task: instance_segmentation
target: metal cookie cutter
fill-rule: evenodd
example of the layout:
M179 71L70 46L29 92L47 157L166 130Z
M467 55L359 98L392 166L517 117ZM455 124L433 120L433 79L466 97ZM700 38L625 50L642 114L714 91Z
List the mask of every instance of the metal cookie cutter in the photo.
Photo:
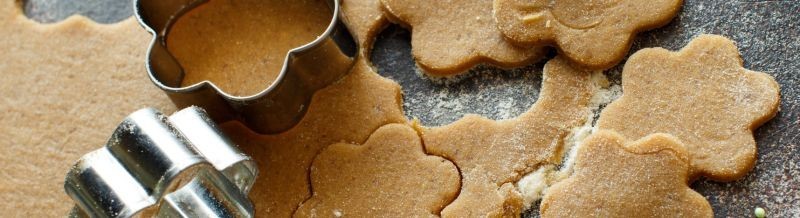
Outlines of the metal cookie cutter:
M196 105L205 108L216 121L220 122L237 119L255 131L261 133L275 133L287 130L297 124L305 113L314 92L336 81L348 72L354 63L358 48L353 38L339 18L340 12L340 0L327 0L326 2L333 12L328 28L318 38L307 44L289 51L281 72L275 81L266 89L252 96L232 96L208 81L181 88L184 75L183 69L167 49L166 42L171 26L179 16L208 0L134 0L135 14L142 26L154 36L149 49L146 67L152 81L167 94L177 106L182 107Z
M257 165L252 159L245 155L222 134L201 108L190 107L167 117L153 109L142 109L130 115L118 126L105 146L85 155L71 168L66 177L64 186L66 193L77 203L70 217L130 217L134 216L183 217L253 217L254 207L247 197L258 173Z

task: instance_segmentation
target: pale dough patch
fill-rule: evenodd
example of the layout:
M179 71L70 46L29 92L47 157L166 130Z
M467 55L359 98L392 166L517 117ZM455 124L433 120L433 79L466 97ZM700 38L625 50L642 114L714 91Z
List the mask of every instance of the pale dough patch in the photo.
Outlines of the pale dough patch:
M257 160L261 172L250 195L256 207L256 214L268 217L290 217L299 204L310 197L308 171L315 156L328 145L341 142L346 143L361 144L378 128L390 123L406 123L402 110L400 85L376 75L362 58L356 64L350 74L341 81L321 90L314 95L307 113L300 123L288 131L277 135L259 135L250 131L239 123L232 122L222 125L225 132L247 153Z
M623 137L610 131L598 131L585 140L578 150L575 165L575 174L568 179L558 183L549 188L543 199L540 210L542 217L713 217L711 206L705 198L688 187L689 177L689 159L685 149L674 136L663 134L651 135L632 143L626 143Z
M780 101L779 86L771 75L744 69L737 48L733 42L723 36L703 35L696 38L680 51L672 52L659 48L650 48L641 50L630 57L623 70L622 84L624 91L622 97L611 104L603 111L598 122L598 128L617 131L627 138L633 140L655 133L666 133L676 136L686 145L691 159L693 176L706 176L714 180L727 181L738 179L747 174L756 162L756 144L752 133L756 128L776 115Z
M562 55L575 63L591 69L606 69L617 65L626 55L636 33L659 27L668 23L679 11L683 0L616 0L582 1L558 0L494 0L494 16L497 22L497 26L504 36L514 44L526 46L535 46L552 45L557 47Z
M544 53L542 48L517 47L507 42L496 27L492 12L492 0L380 0L389 19L404 26L412 31L412 52L418 65L423 68L425 72L435 76L450 76L462 73L480 63L487 63L501 67L509 68L525 66L542 58Z
M542 164L559 162L565 139L572 129L583 124L589 113L588 104L596 87L591 78L592 73L571 67L566 60L558 57L545 64L542 88L539 99L529 111L514 119L499 121L494 121L474 115L470 115L450 125L428 129L424 132L423 139L430 154L442 156L456 163L462 171L462 186L461 193L455 201L443 210L442 215L447 217L498 216L518 216L521 212L523 200L514 185L522 176L532 171Z
M299 207L295 217L334 217L340 215L351 217L377 217L389 215L396 217L436 217L442 209L454 199L458 192L460 180L458 169L452 163L437 156L429 156L424 153L421 139L413 128L404 124L390 124L379 129L371 135L364 145L334 144L322 151L314 160L311 170L313 196Z
M167 36L167 47L184 69L185 76L181 83L182 87L194 85L207 80L212 82L225 92L237 96L247 96L259 93L271 85L281 72L288 51L311 42L324 32L330 22L332 13L325 1L321 0L210 0L178 18Z
M0 45L2 49L0 67L3 77L0 81L0 92L4 93L0 99L0 167L0 198L3 202L0 207L4 217L64 217L73 205L72 201L63 191L64 178L70 167L83 155L104 145L117 125L130 113L144 107L154 107L169 114L176 109L164 93L154 86L146 75L144 63L146 49L151 37L132 19L109 25L99 25L83 17L73 16L59 23L43 25L27 19L22 13L17 1L1 0L0 5L0 30L3 36Z

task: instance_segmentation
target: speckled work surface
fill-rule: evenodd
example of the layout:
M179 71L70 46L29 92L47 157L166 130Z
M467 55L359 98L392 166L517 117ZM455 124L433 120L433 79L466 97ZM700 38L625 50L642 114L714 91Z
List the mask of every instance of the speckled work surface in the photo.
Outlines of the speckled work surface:
M662 47L672 50L677 50L689 42L691 38L703 33L724 35L736 41L748 69L765 72L774 76L781 86L782 102L778 116L757 130L756 135L759 158L754 170L744 179L730 183L720 183L702 180L696 182L691 186L709 200L717 217L750 217L754 207L764 207L770 217L789 217L800 216L800 123L800 0L686 0L678 17L665 27L641 34L637 38L630 53L646 47ZM447 124L468 113L475 113L495 119L512 118L527 110L536 100L540 88L542 63L532 65L524 69L505 71L489 67L479 67L460 81L446 85L434 83L417 75L411 53L409 32L396 26L391 26L380 35L375 44L372 59L380 74L401 84L404 90L405 109L407 116L419 118L424 124L433 126ZM25 6L25 11L32 19L46 23L62 20L72 14L83 14L101 23L113 23L124 19L131 15L130 0L29 0ZM619 83L622 64L607 72L614 81ZM524 216L538 216L538 208L533 208Z

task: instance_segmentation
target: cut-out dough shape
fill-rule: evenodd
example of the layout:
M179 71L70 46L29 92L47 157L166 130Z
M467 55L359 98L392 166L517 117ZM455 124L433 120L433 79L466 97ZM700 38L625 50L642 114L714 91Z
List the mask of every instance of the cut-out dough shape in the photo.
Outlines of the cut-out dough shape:
M562 0L494 0L494 15L499 29L506 38L516 45L531 46L553 45L560 49L560 53L575 63L591 69L606 69L612 67L621 61L627 53L636 33L659 27L668 23L679 11L683 0L608 0L586 1Z
M744 69L742 61L734 42L722 36L702 35L693 40L684 48L677 52L671 52L661 48L650 48L641 50L630 57L623 70L622 84L624 91L622 97L611 104L603 111L598 121L598 128L616 131L632 141L654 133L666 133L678 137L687 147L692 163L692 176L706 176L712 179L722 181L734 180L743 177L753 166L756 159L756 144L752 133L756 128L776 115L780 101L779 87L774 78L767 74Z
M701 195L688 187L689 177L689 159L686 150L676 137L665 134L654 134L629 144L619 135L610 131L599 131L586 139L578 149L574 167L574 174L566 180L556 183L547 190L540 207L541 217L550 217L713 217L713 211L707 200Z
M74 203L63 191L65 173L82 155L100 147L106 143L108 136L126 115L144 107L155 107L167 113L173 112L175 108L167 96L154 87L144 71L145 54L150 37L133 18L114 24L98 24L82 16L74 16L54 24L40 24L26 18L16 0L0 0L0 33L4 36L0 43L0 71L3 77L0 81L0 112L0 131L2 135L0 141L0 197L3 201L0 206L3 217L61 217L68 214Z
M250 194L258 215L268 217L290 217L300 203L310 197L308 171L314 158L321 150L330 145L341 142L358 144L362 143L378 128L390 123L405 123L406 119L402 113L400 85L376 75L362 58L356 64L350 74L341 81L317 92L312 99L307 113L300 123L288 131L277 135L258 135L236 122L227 123L221 127L243 150L257 161L261 172Z
M542 88L539 99L529 111L514 119L499 121L495 121L474 115L470 115L450 125L428 129L424 132L423 139L430 154L444 157L454 162L462 171L462 190L456 200L442 211L442 216L453 217L498 216L517 216L522 212L522 198L512 185L524 175L534 170L539 164L560 162L565 139L572 129L583 124L590 113L588 105L593 92L596 88L591 78L592 73L574 68L564 59L557 57L545 64Z
M389 215L396 217L436 217L442 209L454 199L459 189L460 179L458 169L450 162L440 157L425 155L422 142L414 128L404 124L390 124L379 129L361 146L341 143L329 146L316 157L311 168L311 178L313 194L311 198L300 206L294 217L334 217L338 216L359 217L377 217Z
M539 48L529 48L517 47L507 42L497 28L492 13L492 0L381 0L385 13L390 20L399 23L412 31L412 52L419 66L423 68L427 73L437 76L448 76L462 73L480 63L487 63L502 67L517 67L526 65L543 57L543 50Z
M311 42L324 32L330 22L332 12L323 0L210 0L180 16L172 26L166 39L166 44L170 52L182 67L185 74L181 86L185 87L194 85L204 81L210 81L224 92L237 96L247 96L254 95L266 89L278 78L289 50L299 47Z
M344 22L356 39L360 47L360 51L363 56L369 58L374 40L379 31L383 29L387 24L388 22L381 9L379 0L341 0L342 17Z

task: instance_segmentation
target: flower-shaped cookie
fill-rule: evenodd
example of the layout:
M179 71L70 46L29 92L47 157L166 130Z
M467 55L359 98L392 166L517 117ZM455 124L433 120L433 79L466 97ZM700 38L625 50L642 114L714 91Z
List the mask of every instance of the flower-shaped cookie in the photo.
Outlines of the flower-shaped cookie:
M239 145L242 150L256 160L262 170L250 194L258 215L266 217L290 217L301 203L311 197L309 170L316 155L329 145L341 142L364 143L375 130L389 123L403 123L407 121L402 111L401 86L378 75L364 59L359 59L349 74L341 80L317 92L309 105L309 111L299 124L288 131L274 135L264 135L256 134L237 122L229 122L223 125L224 132Z
M693 40L684 48L678 52L672 52L659 48L644 49L631 56L624 68L622 75L623 96L608 106L601 115L598 121L598 128L613 130L632 140L656 133L667 133L677 137L686 145L691 159L692 176L705 176L715 180L726 181L737 179L745 175L754 165L756 158L756 145L752 132L756 128L776 115L780 101L779 86L769 74L745 70L734 42L722 36L702 35Z
M498 27L505 37L513 43L523 45L553 45L559 48L562 54L574 62L592 69L604 69L612 67L621 61L627 53L636 33L665 25L676 15L683 0L599 0L585 1L563 0L494 0L494 14Z
M409 126L401 124L390 124L378 129L363 145L335 144L322 151L314 160L311 170L312 197L300 206L295 215L301 217L378 217L388 215L399 217L434 217L457 195L460 181L458 169L450 162L440 157L426 155L423 150L423 144L416 131Z
M423 137L428 152L433 155L443 156L452 161L461 169L463 181L461 191L456 200L442 211L442 216L453 217L478 217L506 215L517 216L521 213L523 201L513 184L525 174L531 172L541 165L560 161L566 139L572 129L584 124L590 112L588 107L592 93L596 88L592 80L592 74L572 67L568 61L557 56L545 65L541 92L539 98L530 110L516 118L508 120L496 121L474 115L470 115L450 125L427 129Z
M502 67L517 67L526 65L543 57L543 50L537 47L536 49L517 47L507 42L497 28L492 13L492 0L381 0L382 4L389 19L407 27L412 31L412 52L419 66L423 68L427 73L438 76L446 76L461 73L480 63L488 63Z
M627 145L623 137L610 131L599 131L586 139L578 150L574 166L575 172L571 177L554 185L547 190L540 207L541 217L713 217L713 212L707 200L702 196L688 187L689 177L689 162L685 148L672 136L664 134L654 134Z

